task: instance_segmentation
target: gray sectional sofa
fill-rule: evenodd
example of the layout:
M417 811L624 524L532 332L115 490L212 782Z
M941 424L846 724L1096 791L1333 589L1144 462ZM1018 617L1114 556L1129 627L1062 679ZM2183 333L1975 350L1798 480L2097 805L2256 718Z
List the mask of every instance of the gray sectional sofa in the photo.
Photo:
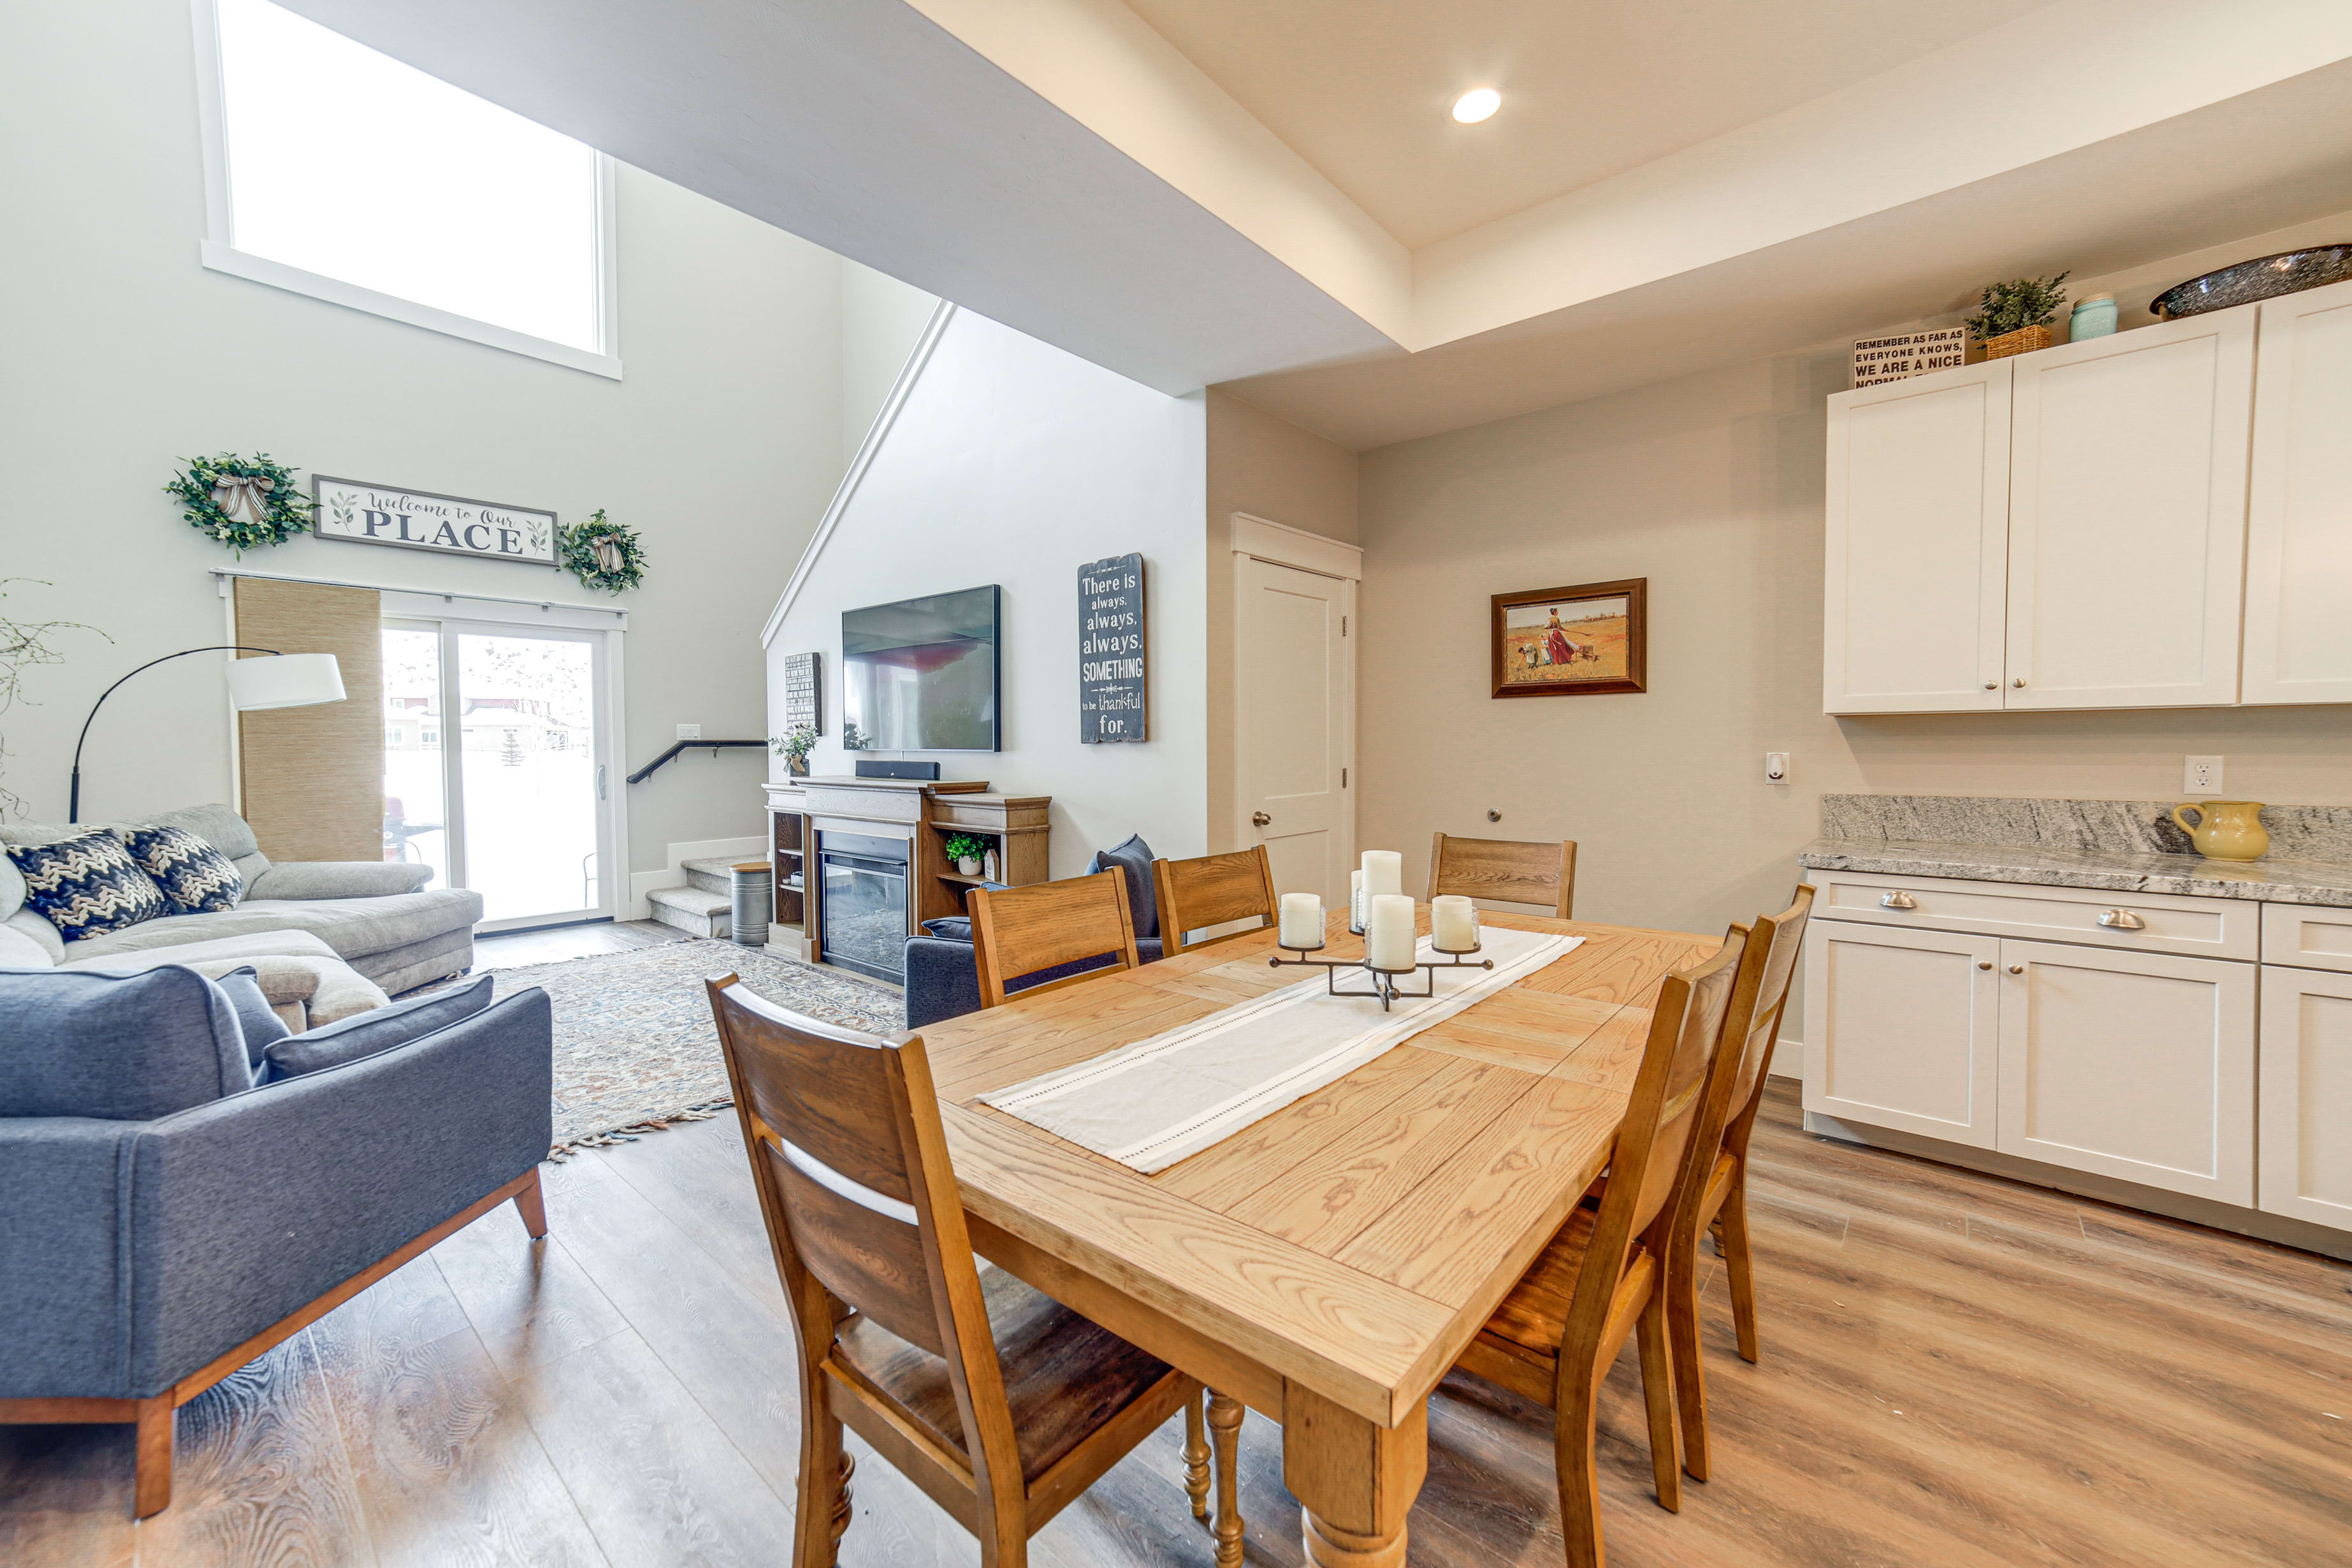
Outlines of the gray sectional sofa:
M0 910L0 966L30 964L30 949L37 946L53 966L122 968L186 961L178 950L235 939L238 952L214 950L200 958L253 957L289 932L306 935L390 994L463 973L473 964L473 928L484 910L480 894L464 889L426 889L430 867L380 861L272 863L260 850L250 825L226 805L206 805L161 814L143 822L184 827L231 858L246 883L243 898L229 910L155 919L88 939L69 942L31 908ZM99 825L0 824L0 844L29 845L62 840ZM289 943L296 955L316 953L316 943Z

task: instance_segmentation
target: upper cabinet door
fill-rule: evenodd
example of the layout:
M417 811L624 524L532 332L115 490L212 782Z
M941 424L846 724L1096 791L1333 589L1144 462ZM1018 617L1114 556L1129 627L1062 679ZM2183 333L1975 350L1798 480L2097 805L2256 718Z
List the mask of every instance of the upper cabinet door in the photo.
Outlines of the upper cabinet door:
M2288 296L2262 304L2250 496L2242 700L2249 704L2352 702L2352 282Z
M2237 701L2240 609L2254 341L2254 310L2242 308L2042 351L2015 360L2006 707L2073 709L2228 705Z
M2001 360L1832 395L1828 404L1823 710L1830 713L1965 711L2001 708L2003 589L2008 537L2011 360Z

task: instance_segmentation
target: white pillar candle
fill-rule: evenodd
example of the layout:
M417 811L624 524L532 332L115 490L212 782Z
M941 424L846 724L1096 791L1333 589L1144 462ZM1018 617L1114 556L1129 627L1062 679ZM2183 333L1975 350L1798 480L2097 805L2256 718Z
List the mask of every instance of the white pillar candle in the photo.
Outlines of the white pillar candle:
M1441 950L1454 952L1467 952L1479 944L1477 910L1469 898L1449 894L1431 900L1433 945Z
M1363 875L1361 870L1350 871L1349 918L1349 931L1360 935L1365 928L1365 910Z
M1324 942L1324 913L1320 896L1313 893L1288 893L1280 896L1278 940L1282 946L1294 949L1312 949Z
M1415 952L1414 908L1412 900L1394 893L1370 896L1366 944L1367 961L1376 969L1402 970L1413 967Z
M1402 857L1400 852L1390 850L1368 850L1361 854L1360 865L1368 897L1402 894Z

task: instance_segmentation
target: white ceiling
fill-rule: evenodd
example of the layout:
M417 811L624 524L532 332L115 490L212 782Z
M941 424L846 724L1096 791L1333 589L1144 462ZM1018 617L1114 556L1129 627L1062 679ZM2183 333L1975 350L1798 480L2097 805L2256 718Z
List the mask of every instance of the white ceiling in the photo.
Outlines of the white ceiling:
M1132 10L1405 246L1417 248L1727 132L2037 9L2047 0L1126 0ZM1479 85L1498 89L1505 101L1495 118L1473 127L1454 123L1447 110L1459 93Z
M1989 277L2126 266L2352 206L2352 11L2345 0L280 0L338 30L652 172L1166 392L1218 383L1333 440L1365 448L1938 313ZM1444 113L1455 92L1484 80L1507 95L1494 121L1459 128Z

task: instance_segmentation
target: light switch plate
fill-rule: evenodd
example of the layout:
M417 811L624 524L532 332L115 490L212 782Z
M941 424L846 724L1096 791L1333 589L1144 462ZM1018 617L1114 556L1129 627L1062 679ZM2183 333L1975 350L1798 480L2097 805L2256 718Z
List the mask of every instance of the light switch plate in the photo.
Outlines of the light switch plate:
M2223 791L2223 756L2187 755L2185 759L2183 792L2193 795L2215 795Z
M1790 753L1776 752L1765 752L1765 776L1768 783L1778 784L1790 783Z
M698 723L680 723L676 726L677 741L695 741L701 739L701 726Z

